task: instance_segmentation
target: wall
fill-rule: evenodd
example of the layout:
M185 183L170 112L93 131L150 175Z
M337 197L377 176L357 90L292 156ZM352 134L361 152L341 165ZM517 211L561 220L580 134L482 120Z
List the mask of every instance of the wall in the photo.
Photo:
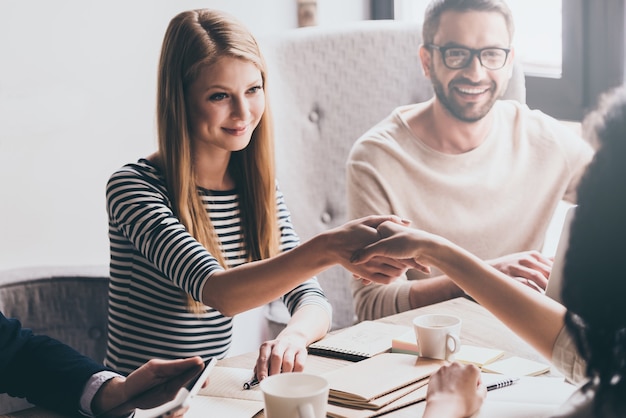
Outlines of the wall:
M108 264L108 244L104 189L109 175L120 166L152 152L155 148L154 104L158 55L163 34L170 19L178 12L189 8L210 7L225 10L237 16L258 36L296 27L296 0L214 0L206 1L178 0L89 1L83 0L35 1L3 0L0 4L0 182L2 193L0 200L0 271L24 266ZM368 0L318 0L318 25L329 25L368 18Z

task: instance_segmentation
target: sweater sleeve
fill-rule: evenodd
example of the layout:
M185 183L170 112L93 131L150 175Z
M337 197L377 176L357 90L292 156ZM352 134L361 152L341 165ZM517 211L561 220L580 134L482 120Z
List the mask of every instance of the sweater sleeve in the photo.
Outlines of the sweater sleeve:
M327 312L330 325L332 322L332 308L330 303L326 297L316 277L313 277L297 286L282 297L283 302L292 316L300 307L307 305L317 305ZM277 199L279 223L279 227L281 235L280 240L280 247L281 251L287 251L296 247L299 243L299 238L294 229L288 209L284 201L284 197L277 187Z
M164 276L169 278L176 286L193 296L196 300L201 301L202 288L212 273L223 269L211 253L191 235L173 212L169 198L159 182L142 172L133 165L128 165L112 175L107 185L107 200L110 228L125 237L142 256L151 262Z
M347 181L348 215L350 220L370 215L381 215L396 214L390 203L386 192L385 179L380 176L373 164L368 163L368 156L358 152L354 150L347 164ZM351 286L355 309L359 321L379 318L411 309L409 298L411 283L405 275L388 285L374 284L365 285L359 280L353 280Z
M572 337L564 326L558 335L553 348L552 357L552 362L557 369L570 381L575 384L580 384L587 379L586 372L586 363L583 358L579 355L577 348Z
M5 392L12 396L23 397L32 403L66 415L77 416L80 406L80 399L86 383L92 375L106 368L77 352L70 347L58 341L43 335L34 335L30 330L22 328L20 322L14 319L8 319L0 313L0 392Z

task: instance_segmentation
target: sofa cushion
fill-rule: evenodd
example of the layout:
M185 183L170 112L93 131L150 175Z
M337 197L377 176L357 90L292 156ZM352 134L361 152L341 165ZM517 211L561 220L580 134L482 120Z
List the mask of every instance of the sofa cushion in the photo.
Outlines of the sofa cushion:
M106 327L108 300L108 266L42 267L22 268L0 272L0 309L6 316L19 319L24 327L32 329L35 334L44 334L57 339L99 362L103 361L106 348ZM0 395L0 414L23 409L31 405L24 400Z

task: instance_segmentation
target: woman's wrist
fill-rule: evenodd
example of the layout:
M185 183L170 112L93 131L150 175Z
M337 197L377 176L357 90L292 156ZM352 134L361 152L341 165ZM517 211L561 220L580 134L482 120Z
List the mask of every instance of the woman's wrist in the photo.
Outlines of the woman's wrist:
M462 408L458 405L462 402L461 400L449 397L434 397L432 398L427 398L426 403L426 407L424 413L423 418L439 418L443 417L448 418L461 418L467 416L463 414Z

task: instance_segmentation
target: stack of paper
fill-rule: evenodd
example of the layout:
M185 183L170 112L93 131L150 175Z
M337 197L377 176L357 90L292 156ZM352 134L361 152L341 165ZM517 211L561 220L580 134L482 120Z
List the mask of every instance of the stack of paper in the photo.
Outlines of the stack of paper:
M330 383L328 415L332 417L373 417L425 399L427 379L441 366L442 361L419 358L409 354L384 353L325 374Z

